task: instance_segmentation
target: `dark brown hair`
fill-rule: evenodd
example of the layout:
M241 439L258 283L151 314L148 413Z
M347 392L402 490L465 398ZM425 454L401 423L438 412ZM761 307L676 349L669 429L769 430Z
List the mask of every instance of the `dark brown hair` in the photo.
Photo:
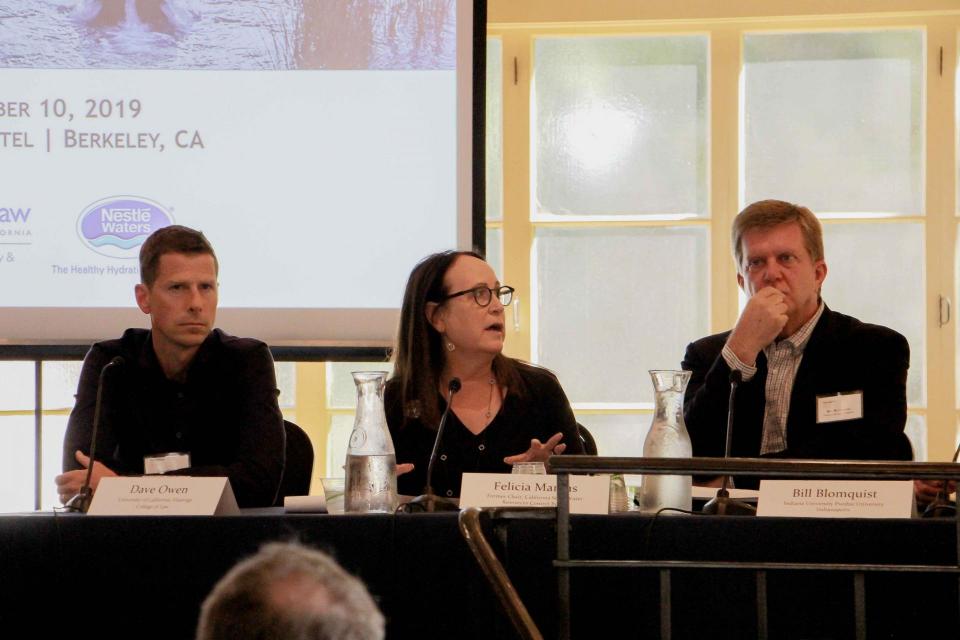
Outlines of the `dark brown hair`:
M213 257L216 274L219 270L217 258L211 245L202 232L180 225L172 225L158 229L153 232L142 245L139 255L141 282L149 287L153 284L157 276L157 272L161 256L168 253L199 254L207 254Z
M787 223L796 222L800 227L806 249L814 261L824 260L824 253L822 227L816 216L806 207L779 200L762 200L749 205L736 216L733 223L731 240L738 273L743 273L742 235L753 229L767 229Z
M405 419L418 418L430 428L436 428L440 415L438 397L440 381L446 358L441 335L426 319L426 306L428 302L443 303L443 298L447 293L443 282L446 273L459 257L467 255L484 261L480 254L470 251L445 251L427 256L416 265L409 276L404 295L395 350L393 354L394 368L392 379L398 384ZM493 372L500 386L513 393L521 393L520 380L513 361L500 353L493 358Z

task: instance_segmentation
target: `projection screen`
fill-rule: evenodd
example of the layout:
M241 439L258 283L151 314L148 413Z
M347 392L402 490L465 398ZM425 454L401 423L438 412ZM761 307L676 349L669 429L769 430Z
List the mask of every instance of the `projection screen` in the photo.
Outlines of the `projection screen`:
M152 230L173 223L201 229L214 245L220 262L220 308L217 325L232 334L255 336L275 345L383 345L392 341L406 276L418 259L437 250L470 247L472 242L473 2L462 0L192 0L11 0L0 5L0 344L71 344L118 336L124 328L150 324L134 303L139 247Z

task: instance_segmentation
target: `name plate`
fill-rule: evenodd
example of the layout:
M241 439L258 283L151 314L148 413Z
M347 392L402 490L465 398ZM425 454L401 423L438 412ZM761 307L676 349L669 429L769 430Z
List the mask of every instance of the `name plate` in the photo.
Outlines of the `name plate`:
M460 507L528 507L555 508L557 504L556 486L557 482L556 475L499 474L481 473L464 473L462 477ZM606 475L596 476L570 475L570 512L581 514L607 514L609 506L610 477Z
M120 476L101 478L88 511L88 515L129 516L140 516L229 515L240 513L228 477L154 476Z
M909 480L899 481L863 481L761 480L759 494L757 516L813 517L822 518L910 518L913 511L913 482Z
M307 496L285 496L283 503L284 510L288 513L327 513L328 511L326 499L324 495L309 495Z

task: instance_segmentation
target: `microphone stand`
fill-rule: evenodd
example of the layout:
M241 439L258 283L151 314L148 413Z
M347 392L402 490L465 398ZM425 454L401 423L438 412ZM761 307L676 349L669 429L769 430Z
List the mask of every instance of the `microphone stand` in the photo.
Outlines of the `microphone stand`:
M92 474L95 461L96 444L101 412L103 383L106 373L110 367L121 365L125 362L121 356L115 357L102 368L99 376L96 396L88 467L84 483L79 492L68 501L63 507L63 511L86 513L92 501L93 493L91 486Z
M410 505L416 505L427 512L460 510L458 501L445 497L439 497L434 494L432 483L433 470L438 456L439 447L452 405L453 396L460 391L462 385L459 378L454 377L450 381L448 387L447 405L440 420L429 461L427 470L425 494L418 496L410 501Z
M715 497L705 504L701 511L705 514L716 515L756 515L756 508L746 503L730 498L728 488L729 475L725 474L722 478L722 484ZM734 403L736 391L742 378L742 374L739 369L733 368L730 373L730 391L728 403L728 408L724 459L729 459L732 441L732 434L734 411Z
M956 504L950 501L948 490L949 480L945 479L941 488L938 492L935 499L927 506L922 515L923 518L953 517L956 513ZM960 454L960 446L959 444L952 459L952 463L956 463Z

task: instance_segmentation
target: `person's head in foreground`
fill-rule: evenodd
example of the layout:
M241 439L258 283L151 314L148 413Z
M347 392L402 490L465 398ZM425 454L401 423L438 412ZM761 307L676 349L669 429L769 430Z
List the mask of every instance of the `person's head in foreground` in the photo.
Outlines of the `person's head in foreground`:
M362 582L345 571L328 555L296 543L269 543L253 556L239 562L217 584L203 603L196 636L197 640L377 640L384 638L384 619Z

